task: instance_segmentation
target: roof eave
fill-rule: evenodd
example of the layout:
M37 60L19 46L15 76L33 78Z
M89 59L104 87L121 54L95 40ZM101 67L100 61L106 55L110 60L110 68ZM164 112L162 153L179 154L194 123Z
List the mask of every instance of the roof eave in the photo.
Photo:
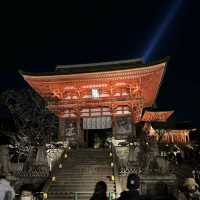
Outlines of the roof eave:
M41 76L49 76L64 75L66 74L67 76L68 73L61 71L63 72L58 71L50 72L34 73L30 72L26 72L20 69L21 70L18 70L20 74L24 77L25 76L36 76L34 77ZM162 59L157 61L151 62L147 64L138 64L138 63L135 65L133 66L136 68L149 67L153 65L159 64L165 62L167 63L169 59L169 57L166 57ZM92 72L85 72L88 73L94 73ZM76 73L74 74L78 74L80 73Z
M166 72L167 65L170 59L170 58L168 55L165 59L164 57L165 61L164 72L163 72L160 83L157 90L155 97L154 103L151 105L154 106L158 97L159 91L161 87L164 77L164 76Z

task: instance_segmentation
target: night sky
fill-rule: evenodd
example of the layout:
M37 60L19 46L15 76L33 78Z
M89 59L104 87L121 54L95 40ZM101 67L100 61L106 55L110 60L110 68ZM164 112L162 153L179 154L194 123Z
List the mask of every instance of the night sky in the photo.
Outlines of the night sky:
M145 57L146 62L160 59L170 55L170 59L165 76L161 86L157 102L158 107L165 109L175 109L177 120L192 120L194 125L200 127L200 119L198 118L200 111L200 105L199 50L199 24L200 26L198 5L193 4L196 1L188 0L139 0L130 2L126 1L116 1L103 3L103 1L85 1L72 5L59 6L51 5L51 8L29 5L25 9L21 8L15 18L16 24L15 30L13 34L15 37L15 66L7 64L1 74L1 91L10 88L25 88L26 84L17 71L19 69L30 72L54 71L56 64L85 63L127 59Z

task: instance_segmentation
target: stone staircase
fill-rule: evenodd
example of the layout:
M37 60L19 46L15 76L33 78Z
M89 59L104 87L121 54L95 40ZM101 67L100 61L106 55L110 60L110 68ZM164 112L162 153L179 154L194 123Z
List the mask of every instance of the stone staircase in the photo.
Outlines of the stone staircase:
M69 200L76 199L85 200L90 198L94 190L95 184L100 180L107 182L108 192L115 192L115 183L111 179L113 174L113 170L110 165L111 161L107 152L103 149L79 149L77 150L72 150L68 153L68 157L62 161L62 169L56 169L52 176L56 176L56 180L54 181L49 180L46 185L44 189L48 194L48 199L55 200L66 200L71 199Z

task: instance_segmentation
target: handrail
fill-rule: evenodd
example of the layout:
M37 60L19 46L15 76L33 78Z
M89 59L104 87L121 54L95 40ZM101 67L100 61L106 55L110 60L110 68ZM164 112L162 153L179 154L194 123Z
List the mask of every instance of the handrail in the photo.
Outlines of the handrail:
M50 172L48 180L46 182L45 186L43 187L43 191L46 191L44 192L48 191L49 184L51 180L50 181L51 177L51 176L55 170L59 167L58 164L62 162L61 161L64 159L66 152L67 154L67 150L65 147L62 153L62 154L59 159L56 159L54 166L53 166L51 171Z
M116 150L111 142L111 149L113 156L113 161L115 164L117 168L117 170L118 176L122 167L123 169L122 163L120 161L118 156L117 155Z
M118 198L120 193L121 193L122 188L121 187L120 178L121 172L120 174L123 165L122 164L120 161L118 156L117 155L116 150L113 144L111 142L111 149L113 158L114 168L115 183L116 189L115 194L115 198Z
M43 200L48 199L48 193L46 192L35 192L34 195L35 199L38 200ZM82 194L91 194L92 197L93 192L85 192L79 191L81 192L68 192L68 194L73 194L74 198L72 199L77 200L79 199L79 196L77 195ZM114 193L113 192L109 192L108 194L108 198L109 200L113 200L114 199L113 196ZM20 194L16 194L15 197L16 200L19 199L20 199Z
M78 200L78 194L93 194L93 192L74 192L74 200ZM113 192L109 192L108 195L109 193L108 198L109 200L113 200L114 199L113 196ZM73 192L72 191L72 193L73 193Z

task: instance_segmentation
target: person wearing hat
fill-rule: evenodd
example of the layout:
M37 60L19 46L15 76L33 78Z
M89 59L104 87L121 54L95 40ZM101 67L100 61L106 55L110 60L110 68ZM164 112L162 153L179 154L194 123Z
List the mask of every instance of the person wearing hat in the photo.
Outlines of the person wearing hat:
M121 196L117 199L119 200L139 200L140 198L139 190L140 184L140 179L138 175L133 173L128 176L127 183L127 189L128 189L127 191L123 191L120 195Z
M199 186L196 182L194 178L186 178L184 181L183 185L182 186L182 190L178 195L178 200L200 200L200 197Z

